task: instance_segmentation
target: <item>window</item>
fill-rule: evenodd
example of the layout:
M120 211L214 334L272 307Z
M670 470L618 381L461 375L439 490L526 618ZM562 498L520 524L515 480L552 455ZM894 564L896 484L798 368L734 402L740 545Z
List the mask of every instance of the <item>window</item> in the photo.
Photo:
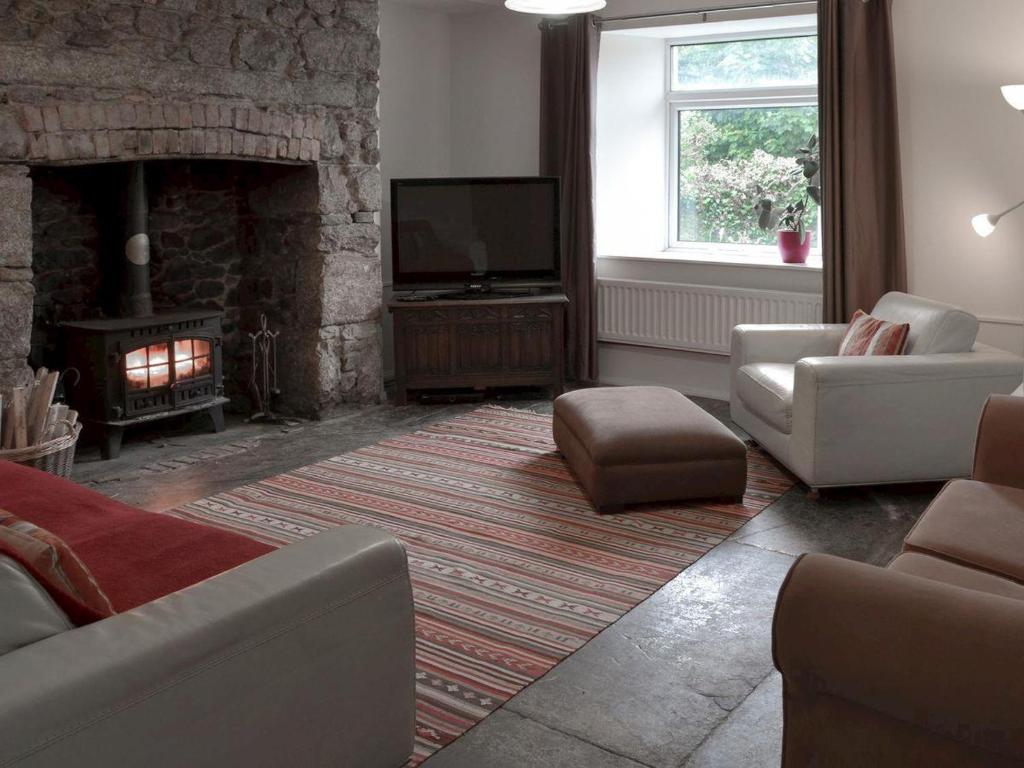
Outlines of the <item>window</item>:
M818 130L817 83L817 39L813 27L751 35L670 41L668 45L669 175L669 242L675 248L713 247L733 249L738 254L754 254L776 243L776 232L759 229L755 208L758 187L781 206L804 199L806 186L796 162L798 152ZM804 225L813 233L818 227L818 207L810 199Z

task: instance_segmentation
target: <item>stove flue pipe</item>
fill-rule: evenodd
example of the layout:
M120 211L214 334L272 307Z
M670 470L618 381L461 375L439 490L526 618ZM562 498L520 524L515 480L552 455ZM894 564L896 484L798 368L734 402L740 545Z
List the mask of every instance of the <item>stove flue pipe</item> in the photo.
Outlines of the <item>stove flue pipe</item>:
M127 193L126 240L125 246L126 266L126 285L125 308L128 315L132 317L148 317L153 315L153 307L150 289L150 242L148 234L148 217L149 213L144 164L141 160L131 164Z

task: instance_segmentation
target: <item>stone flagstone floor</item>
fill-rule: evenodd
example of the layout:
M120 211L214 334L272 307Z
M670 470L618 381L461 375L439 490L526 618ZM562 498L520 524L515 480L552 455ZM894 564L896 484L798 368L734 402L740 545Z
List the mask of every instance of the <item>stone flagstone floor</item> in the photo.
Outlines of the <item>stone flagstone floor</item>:
M937 484L834 491L816 498L798 484L742 529L468 733L425 763L428 768L761 768L778 764L781 736L781 684L770 657L770 624L777 590L795 557L804 552L824 552L876 564L885 564L938 489ZM151 510L166 509L417 429L421 425L473 409L477 405L379 407L344 408L325 420L286 427L247 425L235 419L224 434L209 434L202 419L128 436L120 459L101 463L95 450L83 448L74 478L108 495ZM703 407L742 434L729 420L727 403L696 399ZM551 402L523 400L506 403L547 413Z

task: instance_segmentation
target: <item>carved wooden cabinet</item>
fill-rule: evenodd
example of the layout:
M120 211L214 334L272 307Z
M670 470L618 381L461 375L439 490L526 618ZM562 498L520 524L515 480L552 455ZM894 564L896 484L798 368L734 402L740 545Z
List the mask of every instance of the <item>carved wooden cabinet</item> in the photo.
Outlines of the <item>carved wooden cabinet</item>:
M561 394L564 384L564 327L567 298L563 293L510 298L479 299L471 301L442 299L419 302L391 301L388 306L394 317L396 403L406 404L409 390L470 389L505 386L549 386L554 396Z

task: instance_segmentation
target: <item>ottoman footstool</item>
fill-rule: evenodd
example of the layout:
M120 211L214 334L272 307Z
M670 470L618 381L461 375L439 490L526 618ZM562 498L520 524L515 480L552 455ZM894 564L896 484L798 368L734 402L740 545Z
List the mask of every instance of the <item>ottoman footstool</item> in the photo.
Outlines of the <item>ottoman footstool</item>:
M600 513L619 512L624 505L701 498L743 498L747 472L746 445L723 424L677 391L659 387L611 387L573 391L558 398L554 404L553 431L555 443Z

